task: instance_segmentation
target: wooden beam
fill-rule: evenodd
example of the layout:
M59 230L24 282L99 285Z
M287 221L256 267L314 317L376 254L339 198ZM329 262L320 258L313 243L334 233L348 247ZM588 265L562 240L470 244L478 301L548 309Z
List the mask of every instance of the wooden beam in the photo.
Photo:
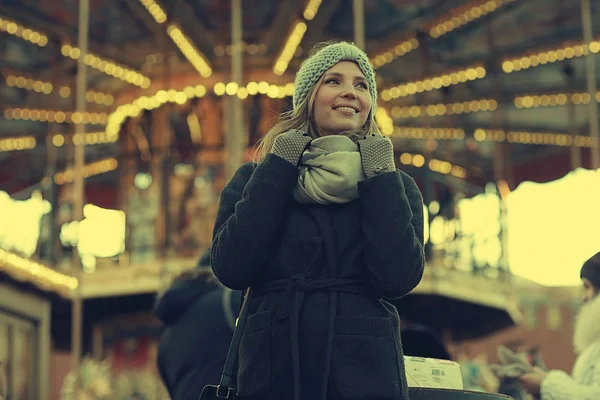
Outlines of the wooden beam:
M365 11L364 0L353 0L353 9L354 31L354 42L361 50L366 51L365 36Z
M2 15L14 20L27 26L38 30L54 38L66 38L73 43L77 43L77 33L75 28L69 28L59 23L35 14L26 12L13 6L2 4ZM140 51L146 47L150 48L153 46L146 46L138 42L134 44L123 45L119 47L104 44L94 40L90 40L89 47L90 52L94 53L99 56L105 58L133 67L135 67L139 62L140 55L145 56L146 52ZM52 43L52 39L48 42Z
M293 21L295 14L299 13L300 11L301 2L290 0L283 0L278 3L276 16L270 27L261 34L259 42L266 45L269 53L279 54L280 48L282 45L281 41L282 37L282 32L286 32Z
M591 157L592 161L592 168L595 170L600 168L600 128L598 120L598 105L596 101L591 101L589 105L588 115L589 117L590 135L592 139ZM581 0L581 8L584 42L588 47L593 40L592 8L590 0ZM587 90L593 100L597 91L596 64L596 55L589 51L585 58L586 62L586 76Z
M246 135L243 122L244 121L242 100L236 96L232 96L228 98L228 109L229 113L228 118L228 131L225 137L225 143L227 154L227 160L225 164L226 177L228 180L232 177L243 162L243 156L244 150L247 144L244 139ZM242 5L241 0L231 0L231 44L232 48L231 63L231 81L243 86L243 53L242 45L243 37L242 14Z
M170 257L163 260L156 259L143 264L123 264L119 266L110 265L109 263L104 264L92 274L82 274L81 279L81 295L83 299L151 293L158 291L161 286L161 271L165 268L169 273L169 278L178 274L195 266L198 261L196 257ZM99 260L99 263L104 260Z
M142 5L138 0L123 0L123 1L131 12L132 17L140 22L150 31L155 39L161 36L165 35L164 24L160 24L154 20L152 16L149 13Z
M217 44L217 40L213 34L196 18L194 9L190 4L182 0L173 0L169 5L169 20L173 22L178 22L185 33L193 42L200 51L211 61L214 57L214 49ZM224 40L221 44L225 44Z
M307 31L301 44L302 47L306 50L310 49L318 42L329 39L325 32L326 28L330 21L333 14L341 5L341 0L333 0L329 1L326 1L322 3L314 19L307 22ZM283 37L284 41L287 37ZM283 46L282 42L281 46Z

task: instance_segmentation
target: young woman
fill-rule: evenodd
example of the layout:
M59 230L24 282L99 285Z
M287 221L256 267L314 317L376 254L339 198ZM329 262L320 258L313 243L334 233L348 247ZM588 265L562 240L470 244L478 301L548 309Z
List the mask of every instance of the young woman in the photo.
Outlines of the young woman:
M374 120L377 92L374 73L366 55L351 43L339 42L318 46L301 66L296 76L292 111L281 116L280 120L265 136L258 148L258 163L243 164L222 192L212 243L212 267L223 284L234 289L254 288L250 311L241 341L237 387L238 392L244 399L359 399L398 400L407 398L407 392L397 310L382 298L397 298L408 294L421 280L424 265L422 197L413 179L395 168L392 142L380 134Z

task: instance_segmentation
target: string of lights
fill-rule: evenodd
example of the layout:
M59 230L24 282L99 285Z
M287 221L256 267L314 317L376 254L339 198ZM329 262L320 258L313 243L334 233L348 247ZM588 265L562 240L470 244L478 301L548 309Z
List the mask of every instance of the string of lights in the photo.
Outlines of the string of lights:
M309 0L304 10L303 14L304 20L299 20L295 22L287 38L285 43L274 64L273 71L276 75L281 75L286 71L298 48L307 30L307 21L314 19L323 0Z
M464 6L453 9L443 17L428 24L428 29L430 37L436 39L460 27L468 24L488 14L497 10L505 5L515 1L515 0L478 0ZM415 37L411 37L401 40L390 48L379 53L370 59L375 70L376 69L393 61L394 60L407 54L419 47L419 40Z
M552 49L544 50L534 49L527 54L520 56L513 56L502 61L502 70L506 73L510 73L537 67L542 65L549 64L573 58L581 57L588 54L588 50L595 54L600 52L600 40L590 42L589 46L581 42L575 43L566 43Z
M117 169L118 165L117 159L113 158L108 158L101 160L97 161L84 165L82 173L85 179L87 178L115 170ZM74 172L73 168L69 168L65 170L57 173L56 173L54 177L54 181L57 185L61 185L73 182L74 178Z
M23 76L9 74L5 78L5 82L8 87L14 87L47 95L51 94L55 91L56 87L50 82L35 79ZM104 93L92 90L88 90L85 97L87 102L105 106L111 106L114 102L114 96ZM69 98L72 93L71 87L63 85L58 88L59 94L61 98Z
M118 136L109 137L105 132L89 132L84 134L78 133L72 136L72 140L75 145L91 145L108 143L112 143L118 141ZM62 134L54 134L51 140L52 144L56 147L62 147L67 141L66 137Z
M381 99L386 102L394 99L428 91L435 90L457 84L484 78L486 75L486 71L484 67L478 64L473 66L442 74L442 75L430 77L422 80L418 80L402 84L386 89L381 92Z
M150 87L151 80L138 72L90 53L85 56L85 63L89 66L109 75L144 88ZM44 48L48 43L48 36L38 31L25 26L9 19L0 16L0 32L4 32ZM79 58L81 54L80 49L69 44L64 44L61 49L62 55L75 60ZM39 90L47 94L48 86Z
M7 17L0 16L0 32L5 32L11 35L22 39L36 45L40 47L45 47L48 43L48 37L44 34L36 30L26 27L23 25L11 20L6 18Z
M419 47L419 40L415 37L411 37L411 38L401 41L396 45L392 48L384 51L371 58L371 63L374 69L380 68L380 67L389 63L396 59L405 55Z
M173 42L180 50L184 56L200 74L203 77L210 77L212 73L212 69L206 57L196 47L188 36L178 24L172 22L168 24L166 31ZM140 0L140 2L146 9L158 24L165 24L168 20L168 16L165 10L154 0Z
M167 18L167 14L157 2L153 0L140 0L141 3L147 10L155 20L157 23L162 24L166 22Z
M78 287L79 283L77 278L57 272L55 270L37 262L0 249L0 269L17 278L25 278L29 280L33 283L43 288L50 288L67 294Z
M37 143L35 136L23 136L21 137L8 137L0 139L0 152L8 152L28 150L35 148Z
M431 117L449 115L478 112L488 112L497 110L498 105L497 101L492 99L482 99L446 104L436 104L416 106L395 106L391 108L391 114L393 118L398 119L418 118L426 115Z
M460 128L432 128L410 127L395 126L393 132L393 136L410 139L423 139L446 140L465 140L465 131Z
M287 69L291 60L292 60L303 37L307 30L307 24L303 21L297 21L294 25L291 31L281 52L277 58L273 67L274 74L282 75Z
M447 175L449 174L460 179L466 179L468 175L466 168L449 162L433 158L427 162L427 167L432 171ZM425 167L426 159L424 155L405 152L400 155L399 160L402 165L410 165L419 168Z
M307 4L303 13L304 18L307 20L311 20L315 17L322 2L322 0L309 0Z
M583 147L588 148L592 147L594 140L591 136L577 135L573 136L567 133L550 133L522 131L510 131L487 129L483 129L479 128L474 131L473 136L478 142L488 141L503 142L505 141L511 143L537 145L548 145L565 147L570 146Z
M437 38L473 21L483 17L486 15L495 11L502 7L515 1L515 0L480 0L452 10L447 14L450 14L431 24L432 25L429 31L429 35L433 38Z
M179 91L173 89L167 90L160 90L151 96L141 96L129 103L121 105L112 113L109 115L106 130L107 136L112 139L117 137L123 122L127 117L137 117L142 110L150 110L155 109L166 103L184 104L191 99L196 98L202 98L207 94L208 90L203 84L193 86L187 86L183 90ZM294 87L293 83L288 83L284 85L280 85L270 84L265 81L255 82L253 81L242 87L235 82L219 82L215 83L212 89L213 93L218 96L237 96L242 99L259 94L263 94L273 98L282 98L293 95Z
M4 111L4 118L11 120L36 121L45 122L94 124L105 124L108 120L108 114L103 112L68 112L56 110L50 110L23 108L6 108Z
M589 93L585 92L577 93L566 93L562 93L535 95L528 95L515 97L513 102L515 107L520 109L525 108L550 107L553 106L562 106L568 103L571 103L575 105L582 105L589 104L592 98ZM600 102L600 91L595 94L595 101Z
M111 76L142 88L148 88L151 84L151 80L139 72L114 62L105 59L92 53L88 52L84 58L84 63L94 69ZM81 57L81 50L77 47L70 44L62 44L61 51L64 56L76 60Z
M170 24L167 29L167 33L186 58L199 73L203 77L210 77L212 73L212 70L205 56L195 47L191 41L182 30L182 29L175 24Z

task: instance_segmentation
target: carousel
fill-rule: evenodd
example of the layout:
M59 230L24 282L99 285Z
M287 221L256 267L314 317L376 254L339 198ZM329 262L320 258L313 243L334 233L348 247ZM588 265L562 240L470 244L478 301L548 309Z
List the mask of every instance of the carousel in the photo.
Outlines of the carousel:
M253 147L280 113L290 108L294 74L303 56L319 41L338 39L353 41L367 52L376 71L380 97L376 118L381 131L393 141L399 167L414 176L424 196L427 231L426 270L422 283L408 296L394 302L407 326L425 326L447 344L482 337L520 322L520 313L507 254L506 198L522 181L549 182L579 168L600 169L596 56L600 51L600 37L593 35L592 21L600 21L600 7L589 0L302 0L209 0L13 1L0 3L0 349L1 373L7 376L9 398L37 399L57 398L62 387L64 399L86 379L106 394L105 379L121 395L136 393L149 400L167 398L156 377L155 350L161 327L150 311L156 294L179 272L194 267L209 245L220 192L235 169L253 157Z

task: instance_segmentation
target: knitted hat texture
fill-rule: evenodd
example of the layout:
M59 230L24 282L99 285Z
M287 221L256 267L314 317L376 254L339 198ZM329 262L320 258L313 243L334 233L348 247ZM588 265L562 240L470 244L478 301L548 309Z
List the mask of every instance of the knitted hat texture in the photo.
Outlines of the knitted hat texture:
M377 91L375 79L375 74L366 54L352 43L346 42L338 42L326 46L319 50L313 55L306 59L302 64L296 75L294 84L293 105L296 110L305 99L312 88L325 72L336 64L342 61L353 61L358 65L367 80L369 88L368 88L373 101L372 109L375 110L377 101Z

